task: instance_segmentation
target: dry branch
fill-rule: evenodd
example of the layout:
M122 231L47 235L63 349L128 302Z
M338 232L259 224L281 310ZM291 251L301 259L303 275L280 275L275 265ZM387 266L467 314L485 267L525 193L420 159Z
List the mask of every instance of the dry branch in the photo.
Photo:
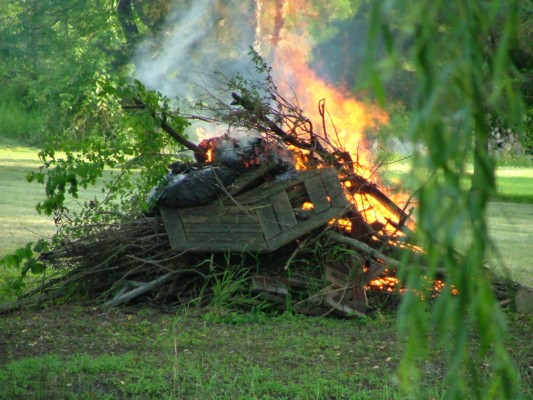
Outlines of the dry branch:
M336 242L349 246L357 250L361 251L377 260L382 260L383 262L391 267L396 268L400 267L401 263L400 262L385 255L376 249L362 242L352 238L349 238L345 236L335 232L329 232L325 235Z
M157 287L161 286L171 279L175 277L178 273L174 272L170 272L153 280L149 282L143 284L137 288L130 291L124 294L114 298L103 305L108 306L115 306L126 303L133 299L142 295L152 290Z

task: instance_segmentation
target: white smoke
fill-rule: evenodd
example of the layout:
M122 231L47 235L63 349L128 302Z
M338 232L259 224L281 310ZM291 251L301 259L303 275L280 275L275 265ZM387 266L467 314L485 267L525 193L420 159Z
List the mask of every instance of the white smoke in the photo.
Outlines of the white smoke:
M205 93L205 89L210 87L212 78L217 70L229 76L233 76L237 72L245 74L253 70L248 52L255 39L255 18L253 0L245 7L242 2L227 6L223 15L216 11L214 0L196 0L190 1L176 0L162 30L158 36L146 41L137 49L134 59L137 79L150 89L157 90L172 99L177 96L194 101Z

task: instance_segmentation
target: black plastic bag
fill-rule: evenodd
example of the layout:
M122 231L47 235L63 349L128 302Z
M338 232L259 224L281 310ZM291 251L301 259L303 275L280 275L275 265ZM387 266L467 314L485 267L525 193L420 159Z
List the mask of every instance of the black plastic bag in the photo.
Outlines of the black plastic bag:
M224 192L224 188L232 183L236 179L238 174L235 170L225 167L210 167L185 174L171 175L169 180L156 200L156 205L173 208L189 207L206 204L215 199Z

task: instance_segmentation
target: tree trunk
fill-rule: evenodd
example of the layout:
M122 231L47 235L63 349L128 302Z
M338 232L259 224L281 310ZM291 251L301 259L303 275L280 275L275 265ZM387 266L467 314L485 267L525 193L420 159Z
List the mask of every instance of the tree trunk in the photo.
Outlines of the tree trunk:
M131 51L134 49L137 39L139 35L139 31L135 21L135 17L133 11L132 0L118 0L116 8L117 12L117 16L124 33L128 47L128 50Z

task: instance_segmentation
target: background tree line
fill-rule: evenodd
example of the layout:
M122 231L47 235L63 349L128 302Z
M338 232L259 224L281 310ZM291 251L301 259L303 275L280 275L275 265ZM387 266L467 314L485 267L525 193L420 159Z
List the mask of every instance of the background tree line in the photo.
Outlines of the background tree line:
M170 11L183 12L192 5L192 1L151 0L85 1L26 0L22 1L0 0L2 11L0 30L0 110L4 117L0 127L0 134L30 143L40 143L45 135L75 138L83 138L93 134L102 135L109 126L111 118L110 111L97 95L100 81L122 82L134 75L135 65L131 62L136 49L147 37L156 40ZM322 16L311 20L310 27L315 43L312 63L319 73L336 84L342 85L355 93L360 90L359 73L364 62L371 4L368 0L353 1L339 0L332 2L313 0L311 5ZM533 104L532 41L532 10L528 2L521 2L519 24L509 53L515 69L514 75L524 95L529 116L521 140L528 146L533 144L531 109ZM413 65L406 59L389 72L386 83L387 98L409 110L415 77ZM218 0L213 3L222 20L232 10L231 1ZM488 48L497 46L502 27L494 25L486 44ZM220 30L219 37L220 45L230 50L235 41L226 31ZM253 26L253 11L256 1L250 0L241 6ZM392 35L403 27L391 17ZM381 41L378 51L383 55L386 45ZM150 51L158 51L155 45ZM406 48L412 43L403 43Z
M65 2L52 0L39 1L35 0L22 1L2 0L0 4L2 11L0 34L0 101L2 113L19 115L21 119L13 119L11 126L3 125L1 134L18 138L30 143L39 143L45 135L82 137L95 133L101 133L102 126L108 119L104 104L96 100L99 80L115 80L132 75L130 61L136 45L142 37L156 32L171 5L169 0L157 0L145 2L131 0L107 1L102 0L86 1L73 0ZM20 121L25 114L31 125Z

